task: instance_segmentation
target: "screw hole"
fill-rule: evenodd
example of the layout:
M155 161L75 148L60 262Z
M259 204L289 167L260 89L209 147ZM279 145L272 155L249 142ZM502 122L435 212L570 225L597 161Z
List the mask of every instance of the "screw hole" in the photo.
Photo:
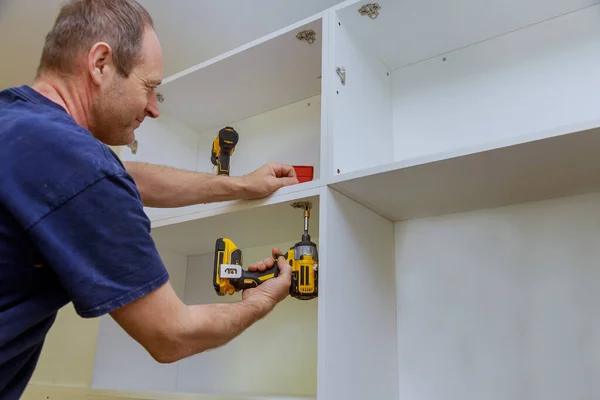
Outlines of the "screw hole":
M340 169L337 169L337 173L340 174Z
M447 59L445 56L443 59L444 63Z
M336 91L337 94L339 94L339 91Z
M388 71L387 76L389 76L389 72Z
M341 26L341 22L338 22L338 25Z

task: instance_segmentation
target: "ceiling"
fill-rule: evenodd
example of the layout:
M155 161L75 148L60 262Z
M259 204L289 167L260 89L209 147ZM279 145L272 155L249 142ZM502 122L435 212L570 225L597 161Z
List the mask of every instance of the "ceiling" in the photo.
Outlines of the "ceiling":
M139 0L152 15L162 44L164 56L164 76L168 76L218 55L324 10L343 0L304 0L300 2L291 0ZM0 48L3 62L0 68L0 89L15 85L30 83L36 68L45 35L51 27L63 0L0 0Z

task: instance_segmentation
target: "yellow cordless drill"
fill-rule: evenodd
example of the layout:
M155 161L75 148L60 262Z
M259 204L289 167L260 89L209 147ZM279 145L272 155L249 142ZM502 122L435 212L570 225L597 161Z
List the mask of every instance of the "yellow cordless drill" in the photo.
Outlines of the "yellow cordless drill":
M279 276L279 269L277 265L265 271L250 271L242 269L243 261L242 252L230 238L220 238L216 240L214 263L214 287L218 295L223 296L227 294L231 295L238 291L256 287L266 281ZM308 223L312 206L310 202L297 202L292 204L292 208L304 208L304 231L301 241L296 243L285 255L276 255L276 262L279 257L283 256L292 268L292 277L290 289L290 295L296 299L309 300L318 297L318 253L316 244L312 242L308 230Z
M234 151L239 139L239 134L231 127L225 127L219 131L218 135L214 139L211 151L211 163L217 167L217 175L230 175L230 158Z

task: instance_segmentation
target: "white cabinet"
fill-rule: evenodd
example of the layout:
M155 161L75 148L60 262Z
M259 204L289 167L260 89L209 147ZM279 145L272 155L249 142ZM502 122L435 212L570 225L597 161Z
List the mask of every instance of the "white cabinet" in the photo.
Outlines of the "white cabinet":
M308 302L288 298L268 316L226 346L164 367L155 363L106 316L101 323L93 387L135 397L162 398L221 396L228 398L409 399L584 399L600 397L595 377L600 371L600 321L593 308L600 300L600 194L600 77L600 6L592 0L397 1L383 0L376 3L349 1L164 80L160 119L145 122L138 132L139 152L134 155L124 148L121 157L211 173L210 150L217 131L229 124L241 137L232 159L232 175L243 175L270 161L315 166L315 180L282 189L266 199L207 204L167 210L148 209L155 239L182 299L189 304L239 300L240 296L218 297L211 286L215 238L229 236L244 252L245 264L268 256L273 245L285 250L301 238L303 213L289 206L296 200L312 200L311 235L319 247L319 298Z

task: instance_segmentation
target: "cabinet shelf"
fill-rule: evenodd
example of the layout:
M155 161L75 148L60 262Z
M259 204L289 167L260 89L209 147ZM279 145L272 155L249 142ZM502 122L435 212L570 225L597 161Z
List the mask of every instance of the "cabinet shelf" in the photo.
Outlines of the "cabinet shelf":
M577 194L600 190L600 164L597 159L600 146L600 120L578 126L517 139L510 139L471 148L451 151L388 164L353 173L344 174L336 177L333 186L341 192L393 221L398 221L500 206Z
M87 394L94 396L100 396L132 399L155 400L226 400L230 399L249 400L316 400L316 397L304 396L276 396L247 394L249 395L236 393L236 394L227 393L226 391L214 396L210 396L184 393L174 392L140 392L126 391L98 390L90 389Z
M146 211L152 222L153 229L169 225L216 216L219 215L257 208L279 203L288 202L316 195L320 184L319 180L315 180L281 188L269 196L261 199L251 200L237 200L231 201L210 203L171 209L147 208Z
M157 244L163 249L180 254L202 254L214 251L214 243L217 237L231 237L241 248L252 247L267 243L276 243L284 238L289 241L299 241L302 233L303 225L302 212L291 208L291 204L296 201L311 201L313 205L310 228L311 235L318 237L319 223L318 188L291 193L287 196L276 196L253 207L250 206L251 202L241 204L237 207L226 207L202 218L191 218L187 217L179 222L170 221L168 225L153 228L152 235Z

